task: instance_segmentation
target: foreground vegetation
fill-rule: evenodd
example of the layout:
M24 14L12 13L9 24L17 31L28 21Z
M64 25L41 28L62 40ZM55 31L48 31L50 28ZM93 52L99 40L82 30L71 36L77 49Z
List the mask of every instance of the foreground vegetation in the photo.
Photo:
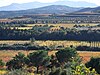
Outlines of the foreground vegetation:
M99 73L99 65L98 61L99 63L99 58L91 58L90 62L86 63L86 67L85 64L82 63L82 59L81 58L76 51L75 48L67 48L60 50L56 52L55 51L55 55L49 55L47 50L46 52L45 50L32 52L26 55L22 53L18 52L20 53L17 54L11 59L6 63L7 69L4 74L5 75L29 75L33 74L46 75L99 75L96 73ZM4 63L1 59L0 64L0 66L4 66ZM91 62L92 64L96 67L91 66ZM98 63L94 64L96 63L92 61L96 61ZM95 66L97 66L98 64L98 67ZM89 68L90 67L92 68Z

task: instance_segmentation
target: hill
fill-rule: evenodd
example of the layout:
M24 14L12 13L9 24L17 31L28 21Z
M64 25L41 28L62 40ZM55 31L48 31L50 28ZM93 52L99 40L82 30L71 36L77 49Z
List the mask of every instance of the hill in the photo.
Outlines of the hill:
M100 13L100 5L99 7L91 8L85 8L78 11L79 12L86 13L84 12L93 13Z
M34 2L24 3L22 4L14 3L7 6L0 7L0 11L10 11L23 10L31 9L38 8L51 5L64 5L72 7L72 6L77 7L93 7L98 6L96 4L92 3L90 3L82 1L56 1L58 2L46 3Z
M83 8L76 8L63 5L51 5L49 6L42 7L40 8L30 9L26 10L14 11L0 11L0 18L6 18L20 16L25 15L38 14L55 14L53 13L58 14L62 14L74 12L79 10Z

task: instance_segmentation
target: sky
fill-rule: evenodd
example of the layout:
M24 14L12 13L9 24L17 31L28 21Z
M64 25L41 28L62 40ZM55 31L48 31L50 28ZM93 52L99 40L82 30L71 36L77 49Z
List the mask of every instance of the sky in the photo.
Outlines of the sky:
M13 3L25 3L32 2L36 1L46 3L50 2L63 1L61 0L0 0L0 7L3 6L9 5ZM99 7L100 5L100 0L62 0L65 1L84 1L97 4Z

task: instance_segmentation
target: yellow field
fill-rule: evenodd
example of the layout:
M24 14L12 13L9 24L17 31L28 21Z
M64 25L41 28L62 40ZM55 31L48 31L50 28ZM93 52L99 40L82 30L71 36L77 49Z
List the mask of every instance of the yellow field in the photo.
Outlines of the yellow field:
M75 46L75 47L80 45L85 46L89 46L90 45L89 42L85 42L77 41L66 41L68 40L64 41L51 41L47 40L49 41L37 41L35 42L41 46L60 46L69 47L71 45Z
M75 24L71 24L73 23L69 24L48 24L48 26L54 25L52 26L62 26L66 27L67 25L67 27L71 25L72 28ZM99 23L82 23L77 25L81 25L88 26L86 25L93 26L94 26L98 24ZM27 26L31 27L37 25L41 26L40 25L42 26L47 24L27 24Z
M0 44L10 44L8 45L16 44L20 44L29 43L31 41L23 41L21 40L19 41L15 40L17 41L13 40L5 40L7 41L3 40L0 40Z
M17 29L22 30L26 30L24 29L28 30L33 28L31 27L16 27ZM15 27L11 27L11 29L14 29Z
M100 42L94 42L90 43L85 41L66 41L68 40L60 41L52 41L49 40L45 41L36 41L34 42L40 46L60 46L69 47L71 45L75 46L73 47L82 46L89 46L96 47L100 47ZM21 40L17 41L19 40L5 40L7 41L3 40L0 40L0 44L10 44L8 45L17 44L21 44L30 43L30 41L28 40L23 41Z
M76 24L48 24L48 26L63 27L66 28L74 28L72 27ZM43 26L47 24L26 24L27 27L15 27L22 30L28 29L26 30L31 29L32 29L32 27L36 25L39 26ZM96 26L98 24L94 23L88 23L90 24L86 23L82 23L77 25L91 26ZM14 27L11 27L12 30Z

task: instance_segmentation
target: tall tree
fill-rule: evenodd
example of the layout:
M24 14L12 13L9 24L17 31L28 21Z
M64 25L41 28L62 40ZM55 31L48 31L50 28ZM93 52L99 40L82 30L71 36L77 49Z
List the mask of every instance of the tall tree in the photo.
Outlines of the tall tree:
M24 54L19 52L17 56L16 54L15 58L14 56L13 59L6 63L6 67L7 65L9 70L14 69L19 69L23 67L24 67L26 62L25 63L26 58Z
M75 49L73 48L64 48L66 49L59 50L56 54L56 56L58 60L62 65L68 62L69 61L71 61L75 56L76 58L77 53Z
M31 63L32 63L33 66L37 67L37 74L39 71L39 67L41 66L45 67L46 65L47 67L50 61L50 57L48 56L48 52L46 51L37 51L39 52L34 52L29 54L28 57L29 58Z

